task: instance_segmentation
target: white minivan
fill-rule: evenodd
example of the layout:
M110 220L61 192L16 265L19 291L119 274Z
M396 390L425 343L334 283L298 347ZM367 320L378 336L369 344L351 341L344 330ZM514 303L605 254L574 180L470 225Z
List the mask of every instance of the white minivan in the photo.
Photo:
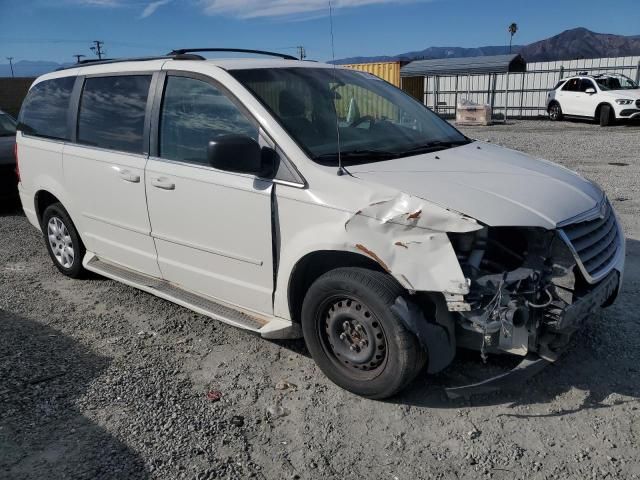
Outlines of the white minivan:
M90 271L130 285L216 319L272 339L303 337L310 353L324 373L339 386L366 397L383 398L401 391L424 367L431 374L450 365L459 347L477 349L482 355L507 353L524 357L513 373L449 391L453 395L490 390L556 359L570 337L594 311L613 302L621 285L624 261L624 235L611 204L599 186L560 166L511 150L472 140L402 91L370 74L288 57L207 60L192 50L177 50L164 57L88 63L45 75L34 82L20 112L17 139L20 198L29 221L42 231L51 259L62 273L77 279Z

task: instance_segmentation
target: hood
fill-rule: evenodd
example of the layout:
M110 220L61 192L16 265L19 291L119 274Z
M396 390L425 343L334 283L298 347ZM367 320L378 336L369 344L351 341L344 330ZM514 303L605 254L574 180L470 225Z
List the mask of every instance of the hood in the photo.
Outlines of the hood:
M620 98L625 98L640 99L640 89L622 89L620 90L604 90L600 93L611 97Z
M14 152L15 136L0 136L0 165L14 165L15 163Z
M552 229L562 222L594 208L602 198L603 194L599 187L564 167L512 150L480 142L474 142L464 146L422 155L348 167L348 171L353 175L364 180L390 187L464 214L490 226L525 226Z

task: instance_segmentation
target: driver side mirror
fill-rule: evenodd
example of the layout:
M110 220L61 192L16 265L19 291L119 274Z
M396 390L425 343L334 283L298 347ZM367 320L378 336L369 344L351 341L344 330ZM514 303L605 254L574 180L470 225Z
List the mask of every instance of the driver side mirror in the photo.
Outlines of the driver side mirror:
M595 89L591 87L592 88L588 88L585 90L585 94L586 93L590 95L597 93Z
M247 135L232 134L219 137L209 142L207 149L207 158L210 166L220 170L232 172L253 174L259 177L263 177L268 178L274 175L277 169L278 155L273 149L265 147L260 147L257 141Z

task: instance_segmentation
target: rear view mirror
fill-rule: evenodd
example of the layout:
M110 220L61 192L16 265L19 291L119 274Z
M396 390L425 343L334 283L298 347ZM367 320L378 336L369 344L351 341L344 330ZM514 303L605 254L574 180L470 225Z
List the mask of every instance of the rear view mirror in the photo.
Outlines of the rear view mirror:
M596 92L597 91L593 88L587 88L585 91L585 93L589 94L592 95L590 94L595 94Z
M218 137L214 140L209 142L207 150L207 156L209 164L213 167L220 170L233 172L253 174L262 177L271 177L275 171L277 160L277 154L272 149L260 147L257 141L248 136L244 135L231 134Z

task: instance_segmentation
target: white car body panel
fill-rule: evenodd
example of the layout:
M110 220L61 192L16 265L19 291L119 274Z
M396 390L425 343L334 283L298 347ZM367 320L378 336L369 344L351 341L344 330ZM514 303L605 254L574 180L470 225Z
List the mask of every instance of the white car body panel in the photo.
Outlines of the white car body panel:
M147 168L146 188L149 214L160 267L163 278L191 290L263 313L272 313L273 271L271 237L271 182L257 180L252 176L218 171L211 168L150 159ZM154 182L159 179L175 185L175 189L167 190L154 186Z
M147 275L160 276L154 243L150 235L151 229L147 209L145 191L145 172L146 156L103 150L85 146L67 144L64 153L64 178L70 195L75 201L69 212L80 230L87 249L112 262L129 267Z
M65 144L61 141L47 140L26 136L22 132L18 132L15 139L18 144L18 157L28 157L31 161L19 163L21 178L19 185L20 198L26 215L30 222L39 229L40 227L36 214L35 199L36 192L40 190L46 190L67 204L73 205L73 199L68 193L65 184L62 164L63 160L63 151Z
M525 154L486 143L475 142L471 144L434 153L407 158L350 167L350 172L363 179L392 186L410 194L460 212L491 226L507 226L518 225L553 229L561 222L593 208L602 198L602 192L595 185L574 173L544 160L538 160Z

